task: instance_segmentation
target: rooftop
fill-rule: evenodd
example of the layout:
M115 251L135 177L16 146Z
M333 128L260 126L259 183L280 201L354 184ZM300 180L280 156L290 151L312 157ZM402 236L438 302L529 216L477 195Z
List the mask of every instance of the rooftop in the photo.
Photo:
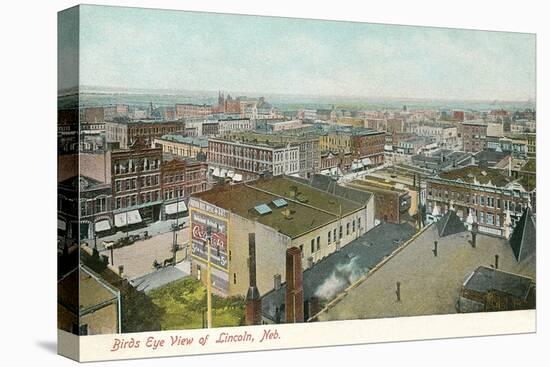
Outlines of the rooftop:
M164 140L179 143L192 145L200 147L207 148L208 146L208 139L195 137L188 137L180 135L171 134L167 134L162 136L161 139Z
M303 294L304 300L308 300L312 297L317 297L323 302L330 301L353 282L366 273L387 256L393 252L398 246L409 239L415 233L415 229L408 224L399 224L383 223L345 246L340 251L333 253L303 272ZM286 283L278 290L273 290L262 296L262 311L263 315L275 321L276 317L276 307L281 309L285 302ZM285 320L283 315L280 320Z
M482 168L475 165L471 165L462 168L440 173L439 177L443 179L452 180L461 180L468 183L473 183L476 181L480 184L485 185L489 183L498 187L504 187L515 180L515 178L507 176L500 170L488 168Z
M466 289L475 291L481 293L485 293L492 290L496 290L522 299L526 299L529 293L533 281L531 278L510 273L502 271L486 266L480 266L473 272L471 276L464 285Z
M279 177L258 180L247 184L229 185L223 186L195 195L195 197L232 212L238 215L271 227L292 238L298 237L303 234L337 220L340 214L347 215L364 207L365 202L358 202L347 199L343 196L332 194L287 177ZM264 203L272 210L262 215L254 208ZM273 204L273 200L285 198L289 205L278 207Z
M535 279L535 259L532 257L523 262L517 263L511 247L506 240L479 233L477 237L477 244L474 249L469 242L471 235L467 231L439 238L437 226L431 225L399 252L392 257L375 272L371 272L367 278L350 291L339 301L319 315L319 320L344 320L457 313L456 304L462 286L467 278L480 266L489 266L495 263L495 255L499 254L499 269ZM401 301L396 300L396 282L400 282ZM438 256L433 255L434 241L438 241Z

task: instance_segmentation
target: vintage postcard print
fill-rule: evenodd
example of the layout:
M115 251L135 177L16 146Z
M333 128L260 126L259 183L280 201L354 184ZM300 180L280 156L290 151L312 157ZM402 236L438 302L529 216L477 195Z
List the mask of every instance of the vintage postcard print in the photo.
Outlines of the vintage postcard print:
M84 361L497 334L535 332L536 295L536 36L531 34L116 7L81 5L60 12L58 26L58 304L59 354Z

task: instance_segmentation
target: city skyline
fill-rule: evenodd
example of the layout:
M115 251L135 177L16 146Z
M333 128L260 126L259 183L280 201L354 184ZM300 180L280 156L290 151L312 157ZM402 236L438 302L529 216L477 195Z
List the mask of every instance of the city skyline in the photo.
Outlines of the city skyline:
M162 90L233 90L259 94L275 94L375 98L401 98L522 101L535 99L535 36L531 34L466 30L267 17L259 17L175 11L82 6L80 17L80 85L116 88ZM60 87L69 87L61 81Z

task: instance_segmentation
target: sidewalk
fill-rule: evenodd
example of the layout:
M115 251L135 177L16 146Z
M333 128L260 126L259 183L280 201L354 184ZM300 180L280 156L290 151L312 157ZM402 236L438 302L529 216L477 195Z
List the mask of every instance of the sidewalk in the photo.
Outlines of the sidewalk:
M173 220L159 221L150 224L145 227L133 230L127 233L123 231L119 231L113 235L107 236L97 237L97 247L99 251L103 251L103 241L114 241L132 234L138 235L146 231L152 237L170 232L172 232L172 224L176 224L176 221L172 219ZM184 228L188 226L189 217L178 218L178 224ZM94 244L94 238L90 239L84 239L83 242L87 242L92 248Z

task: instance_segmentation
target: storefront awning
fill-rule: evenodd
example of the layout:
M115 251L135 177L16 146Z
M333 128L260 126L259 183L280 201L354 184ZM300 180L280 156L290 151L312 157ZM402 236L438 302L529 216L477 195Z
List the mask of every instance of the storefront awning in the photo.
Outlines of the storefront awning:
M240 174L235 174L232 179L235 182L241 182L242 180L242 175Z
M215 168L213 171L212 175L218 177L220 177L220 170L219 168Z
M183 212L187 211L187 207L184 200L177 202L165 205L165 213L171 215L169 214L174 214Z
M66 223L65 221L61 219L57 219L57 221L58 229L61 230L65 231L66 229Z
M234 175L235 177L235 172L230 170L227 172L227 177L232 178L233 178Z
M353 170L358 170L363 168L363 164L356 162L358 163L352 163L351 168Z
M365 158L363 159L362 160L362 164L366 166L367 165L371 165L372 163L370 159L371 158Z
M109 220L101 220L95 223L95 231L97 232L106 231L111 229L111 226Z
M226 177L227 175L227 169L223 169L223 167L220 171L220 177Z
M115 214L115 226L118 227L123 227L129 225L136 224L142 222L142 219L138 210L134 210L123 213Z

